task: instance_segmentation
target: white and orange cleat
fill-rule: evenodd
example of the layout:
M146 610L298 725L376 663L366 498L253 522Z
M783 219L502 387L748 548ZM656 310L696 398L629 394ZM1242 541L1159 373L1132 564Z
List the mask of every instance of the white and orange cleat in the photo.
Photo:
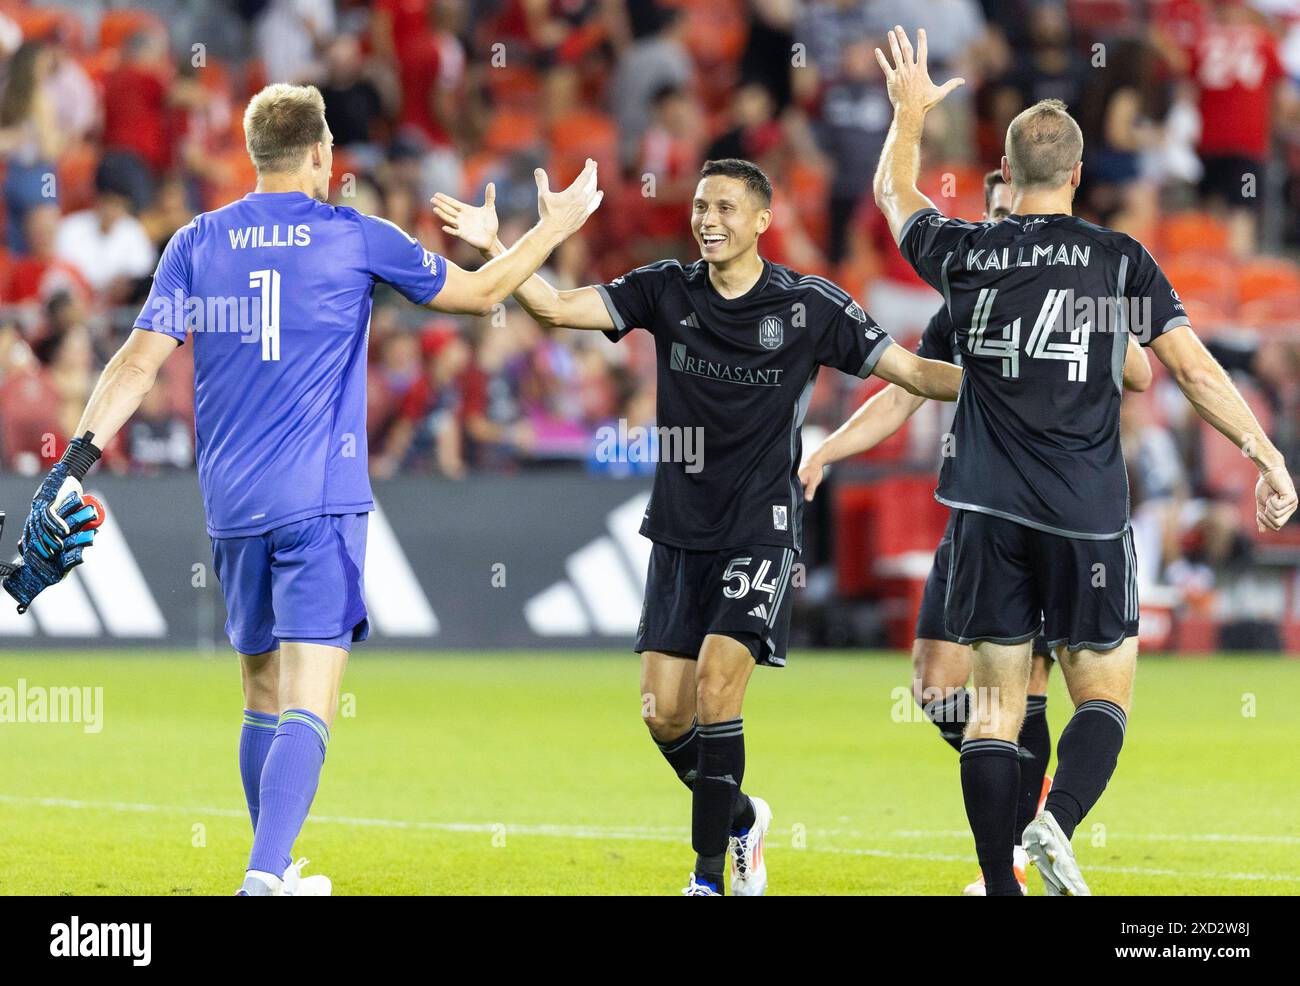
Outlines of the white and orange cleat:
M754 823L745 834L731 837L729 847L731 862L730 893L734 896L760 896L764 894L767 884L767 872L764 851L765 836L772 820L772 812L769 805L763 799L751 796L755 817Z
M1022 895L1027 895L1027 877L1028 855L1022 846L1015 846L1013 850L1013 868L1017 882L1020 887ZM975 881L965 887L962 892L964 896L986 896L986 890L984 877L982 872Z

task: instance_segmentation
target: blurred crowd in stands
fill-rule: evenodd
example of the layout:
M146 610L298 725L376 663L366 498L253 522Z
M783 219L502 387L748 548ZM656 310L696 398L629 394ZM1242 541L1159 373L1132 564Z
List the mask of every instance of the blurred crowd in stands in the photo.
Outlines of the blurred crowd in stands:
M530 0L145 0L126 6L101 0L0 0L0 170L0 468L35 474L68 435L104 361L130 329L161 247L193 215L244 195L256 181L244 150L240 114L248 97L268 81L312 82L322 89L336 143L334 200L391 220L465 266L480 261L439 229L426 200L440 190L477 203L492 180L507 243L535 219L534 167L547 167L554 187L573 178L588 155L599 160L606 204L550 261L545 275L563 288L607 280L651 259L694 256L686 215L701 163L709 157L746 156L766 168L778 189L764 255L842 283L901 341L911 343L941 300L903 262L870 198L870 179L892 114L873 53L888 26L927 27L933 75L968 80L930 117L921 184L945 213L979 217L983 172L999 163L1006 122L1036 99L1063 98L1083 125L1087 147L1079 213L1138 236L1168 271L1200 331L1237 375L1293 462L1299 461L1300 271L1288 257L1300 244L1300 0ZM595 470L593 434L603 425L654 423L653 349L646 336L612 347L598 334L542 330L512 305L488 319L432 318L379 289L370 334L370 456L374 474L504 471L562 465ZM1238 486L1249 478L1159 381L1151 393L1125 401L1125 435L1138 511L1160 506L1159 541L1190 537L1211 560L1231 557L1243 535ZM107 468L136 474L192 466L192 373L185 346L130 426L105 454ZM932 467L944 413L935 407L867 459L884 467ZM809 421L832 426L868 393L857 381L823 373Z

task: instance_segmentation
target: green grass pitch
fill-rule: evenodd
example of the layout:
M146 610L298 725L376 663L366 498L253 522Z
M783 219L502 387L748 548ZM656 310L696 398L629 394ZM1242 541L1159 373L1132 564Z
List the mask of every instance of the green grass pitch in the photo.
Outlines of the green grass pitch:
M636 658L627 654L399 654L359 648L344 680L345 713L336 724L318 797L295 851L333 878L336 894L676 894L691 867L688 796L652 746L639 719ZM230 894L240 881L251 836L235 762L241 704L234 658L106 653L93 656L10 651L0 656L0 685L103 687L103 729L90 735L78 724L0 723L0 892L10 894ZM776 816L768 844L771 894L954 894L977 873L960 795L956 756L895 692L909 677L902 655L794 654L787 670L756 672L746 707L747 789L770 800ZM1294 696L1300 683L1300 661L1222 656L1211 660L1141 659L1135 705L1118 774L1074 841L1094 894L1295 894L1300 891L1300 790L1294 774ZM1068 699L1055 673L1048 708L1054 739L1067 721Z

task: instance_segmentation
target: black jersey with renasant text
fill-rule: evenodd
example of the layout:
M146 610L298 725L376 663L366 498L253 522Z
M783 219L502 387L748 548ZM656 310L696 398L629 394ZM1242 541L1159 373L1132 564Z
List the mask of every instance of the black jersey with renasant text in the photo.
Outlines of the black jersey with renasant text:
M766 261L758 282L743 296L727 300L711 285L704 260L686 266L669 259L634 270L598 288L616 328L606 334L617 342L634 327L643 327L654 335L657 358L657 412L659 451L651 499L640 532L655 542L693 550L717 550L754 544L771 544L801 550L802 490L796 473L801 459L800 431L819 366L827 365L861 377L868 376L892 340L846 292L823 278L803 275ZM689 457L679 453L688 449L702 454Z
M901 253L926 281L944 294L965 373L953 424L953 441L943 463L936 497L948 506L993 514L1039 529L1076 538L1108 539L1120 536L1128 526L1128 488L1119 435L1119 410L1128 333L1145 346L1164 332L1189 323L1182 303L1149 253L1133 238L1065 214L1011 216L999 222L969 223L923 208L906 221L900 243Z

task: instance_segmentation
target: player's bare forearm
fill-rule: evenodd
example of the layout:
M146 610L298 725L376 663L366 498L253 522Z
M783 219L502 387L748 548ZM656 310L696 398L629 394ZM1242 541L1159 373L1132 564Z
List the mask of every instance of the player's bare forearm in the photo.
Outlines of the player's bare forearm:
M548 176L541 168L535 170L540 221L512 246L492 258L477 271L469 274L449 262L446 284L428 304L436 310L457 313L485 314L516 291L538 270L555 247L579 229L604 198L597 186L597 164L589 158L583 170L569 187L559 192L550 191ZM482 249L486 243L494 241L497 225L494 207L494 188L490 184L485 191L485 204L481 207L469 207L441 193L433 199L435 213L448 223L443 229Z
M485 315L512 294L531 277L564 238L564 231L555 224L543 220L530 229L510 248L504 250L477 270L469 272L449 263L447 280L443 289L428 303L428 307L445 313Z
M1152 373L1149 360L1146 353L1131 335L1128 339L1122 375L1124 389L1135 392L1143 392L1148 389L1152 381Z
M873 374L900 387L914 396L949 402L957 400L963 376L963 370L954 364L920 357L896 343L891 343L875 365Z
M175 338L157 332L135 329L127 341L109 361L96 384L75 432L79 436L90 432L94 434L94 442L100 448L106 447L135 412L156 381L158 371L162 364L178 347Z
M895 114L884 144L873 183L874 200L888 222L890 230L896 242L900 240L903 227L909 217L919 210L933 207L933 203L917 189L921 137L924 126L924 112L910 109L898 109Z
M810 458L823 465L828 465L870 450L896 433L925 402L925 398L910 393L895 384L889 384L861 405L848 420L822 442Z
M513 293L514 298L529 315L540 324L547 327L559 326L576 329L607 330L615 327L607 309L595 289L591 287L562 291L557 289L538 274L534 274ZM486 258L498 256L507 249L498 237L489 248L481 251Z
M1257 419L1227 373L1188 326L1181 326L1155 339L1150 346L1170 371L1179 387L1200 416L1243 451L1262 472L1284 467L1283 458L1264 432Z

